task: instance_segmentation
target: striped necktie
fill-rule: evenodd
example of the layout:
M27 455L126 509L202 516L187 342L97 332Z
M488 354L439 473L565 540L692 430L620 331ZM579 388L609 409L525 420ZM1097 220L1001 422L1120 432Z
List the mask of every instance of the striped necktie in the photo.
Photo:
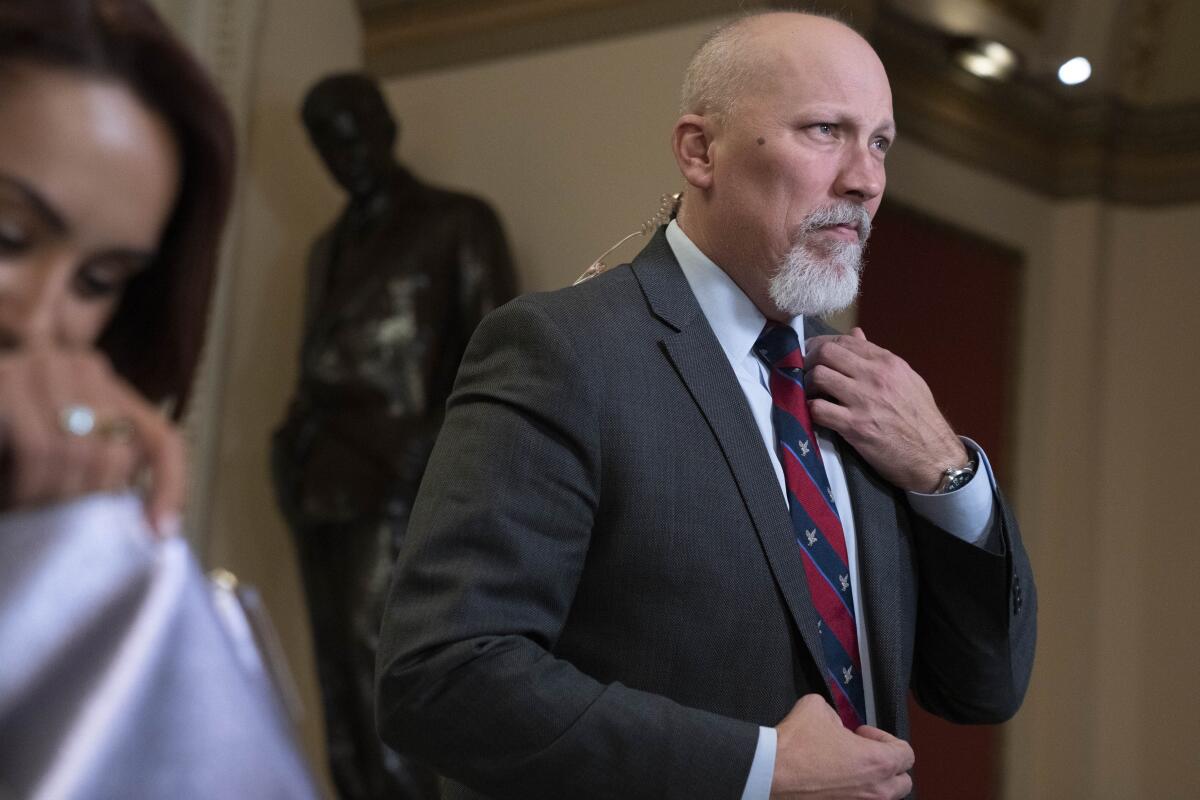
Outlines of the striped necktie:
M836 709L846 727L853 730L866 721L864 691L856 629L853 596L844 534L817 444L805 399L803 361L796 332L790 327L768 322L754 348L769 370L769 386L772 397L772 417L779 460L783 467L791 520L802 555L810 595L819 617L818 624L828 672L826 676Z

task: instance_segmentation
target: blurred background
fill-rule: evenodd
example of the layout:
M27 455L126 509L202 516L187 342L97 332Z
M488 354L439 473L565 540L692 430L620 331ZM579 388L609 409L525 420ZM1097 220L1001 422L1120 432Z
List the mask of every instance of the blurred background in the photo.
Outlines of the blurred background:
M890 73L900 136L888 158L889 186L872 244L862 300L845 318L909 360L926 376L958 430L983 443L1019 513L1040 591L1040 644L1031 692L1016 720L1000 728L964 729L917 721L918 778L924 798L1199 798L1200 536L1196 535L1200 392L1200 130L1200 2L1182 0L844 0L810 6L843 14L874 43ZM397 155L417 176L486 198L504 220L523 292L561 287L657 209L660 195L681 187L668 144L682 70L703 35L731 14L769 4L692 0L158 0L158 5L213 71L239 117L241 177L197 400L188 424L195 464L188 529L207 565L227 567L262 589L307 706L304 739L314 764L326 764L310 641L293 546L270 489L267 446L295 383L308 246L344 205L298 121L301 98L316 79L336 70L364 69L378 76L402 128ZM1060 79L1060 67L1077 56L1089 60L1090 77L1072 86ZM628 260L638 249L633 241L608 260ZM1061 77L1075 81L1085 70L1075 61Z

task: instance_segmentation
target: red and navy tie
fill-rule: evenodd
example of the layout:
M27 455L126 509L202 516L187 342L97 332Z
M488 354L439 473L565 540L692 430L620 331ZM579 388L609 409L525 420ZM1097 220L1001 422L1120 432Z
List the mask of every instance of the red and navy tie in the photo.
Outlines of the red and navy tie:
M796 332L790 327L768 322L754 347L770 372L769 385L773 403L772 416L778 453L785 477L790 515L802 555L810 594L819 616L818 624L828 672L826 676L838 713L846 727L853 730L866 721L864 692L845 537L817 444L805 400L803 361Z

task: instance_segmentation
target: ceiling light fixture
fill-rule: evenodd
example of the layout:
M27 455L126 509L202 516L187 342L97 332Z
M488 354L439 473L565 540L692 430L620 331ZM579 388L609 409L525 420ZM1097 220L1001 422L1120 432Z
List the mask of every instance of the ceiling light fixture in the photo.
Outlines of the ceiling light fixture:
M960 66L972 74L982 78L997 80L1007 79L1018 67L1018 57L1014 50L998 41L983 39L967 39L956 48L955 59Z
M1092 70L1089 60L1083 57L1074 57L1063 63L1058 69L1058 78L1063 84L1071 86L1081 84L1090 78Z

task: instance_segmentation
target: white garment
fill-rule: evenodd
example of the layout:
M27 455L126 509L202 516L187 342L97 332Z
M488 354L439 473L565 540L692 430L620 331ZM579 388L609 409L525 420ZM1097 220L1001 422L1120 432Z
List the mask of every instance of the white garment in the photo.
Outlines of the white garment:
M47 800L81 800L107 798L194 800L223 797L307 799L319 796L269 676L245 624L230 627L230 608L216 608L211 589L182 537L157 541L146 526L141 500L131 495L95 495L58 507L0 515L0 796Z

